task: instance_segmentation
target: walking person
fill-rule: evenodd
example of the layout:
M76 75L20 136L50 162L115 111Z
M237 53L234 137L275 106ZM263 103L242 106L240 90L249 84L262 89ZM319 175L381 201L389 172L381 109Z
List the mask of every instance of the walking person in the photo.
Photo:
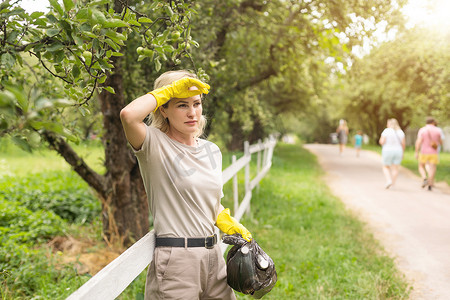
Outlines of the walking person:
M342 155L345 148L345 146L347 143L349 131L346 120L342 119L339 121L339 125L336 130L336 131L338 135L339 149L339 154Z
M361 148L362 148L363 139L362 132L361 130L358 130L356 135L354 137L354 146L356 150L356 156L359 157Z
M236 299L233 290L228 286L225 261L217 243L217 237L214 233L214 225L227 234L239 233L249 242L252 238L250 232L241 224L231 217L229 209L224 209L220 202L222 195L222 155L218 145L200 138L207 120L202 114L202 94L209 93L209 86L197 79L195 75L186 70L165 72L155 82L153 91L136 99L123 108L120 115L126 136L137 157L147 196L156 234L154 256L148 270L145 292L145 299ZM145 124L144 119L150 114L149 124Z
M434 124L439 131L440 133L441 140L441 144L437 146L439 147L437 148L438 156L438 163L439 161L439 156L442 149L442 147L444 143L445 137L444 132L442 128L438 127L438 124L436 120L435 120Z
M438 149L439 145L442 145L441 133L439 129L435 126L435 120L431 117L427 117L426 121L426 125L419 130L417 138L415 145L415 156L418 161L418 170L422 178L422 189L428 186L428 190L431 191L434 185L435 176L438 162Z
M403 154L405 149L405 135L399 126L398 122L395 118L387 119L387 127L383 131L379 140L379 143L382 147L382 167L386 182L385 188L388 189L395 184L398 176L399 170L399 166L403 158Z

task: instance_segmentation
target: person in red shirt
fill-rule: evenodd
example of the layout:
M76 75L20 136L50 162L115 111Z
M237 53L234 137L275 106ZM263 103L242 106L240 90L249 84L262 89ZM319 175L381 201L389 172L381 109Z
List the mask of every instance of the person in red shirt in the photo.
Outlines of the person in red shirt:
M428 190L431 191L433 186L438 162L438 146L442 144L441 135L439 129L435 125L435 120L431 117L427 117L426 121L426 125L419 130L417 139L415 145L415 156L418 161L418 170L422 178L422 188L428 186Z

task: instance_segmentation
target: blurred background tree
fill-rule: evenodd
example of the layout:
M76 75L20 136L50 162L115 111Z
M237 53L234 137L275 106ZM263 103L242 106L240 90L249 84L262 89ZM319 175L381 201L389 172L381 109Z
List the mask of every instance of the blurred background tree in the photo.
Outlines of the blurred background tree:
M395 117L403 129L411 127L417 128L423 126L426 116L432 116L443 122L450 119L449 89L450 85L450 34L444 35L436 35L427 30L416 28L400 33L395 40L383 43L380 47L373 50L370 54L355 62L345 79L345 83L339 100L343 107L340 113L345 115L353 126L361 129L374 140L378 140L379 136L386 125L386 119Z

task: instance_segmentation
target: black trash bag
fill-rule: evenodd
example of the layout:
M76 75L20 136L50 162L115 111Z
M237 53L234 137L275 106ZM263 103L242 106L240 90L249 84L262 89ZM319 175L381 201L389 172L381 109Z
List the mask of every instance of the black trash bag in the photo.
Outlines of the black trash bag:
M223 242L227 244L234 245L229 251L227 255L227 282L233 289L244 294L251 294L255 299L259 299L269 292L273 287L278 279L273 260L265 253L253 238L251 242L247 242L239 233L232 235L224 235Z

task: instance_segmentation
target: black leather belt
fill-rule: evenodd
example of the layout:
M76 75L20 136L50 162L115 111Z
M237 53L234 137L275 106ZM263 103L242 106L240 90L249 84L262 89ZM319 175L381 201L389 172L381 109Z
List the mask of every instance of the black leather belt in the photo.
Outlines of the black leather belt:
M156 237L155 244L156 247L204 247L208 249L212 249L217 242L217 235L215 234L205 238L184 238L162 237Z

